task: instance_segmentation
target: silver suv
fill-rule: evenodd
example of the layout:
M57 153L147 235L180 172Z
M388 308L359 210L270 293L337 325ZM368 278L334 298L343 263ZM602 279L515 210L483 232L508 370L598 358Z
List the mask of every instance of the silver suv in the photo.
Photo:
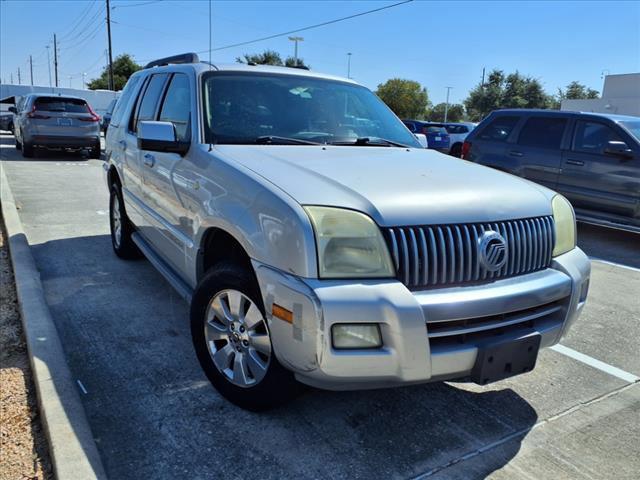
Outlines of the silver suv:
M16 116L14 121L15 149L22 150L23 157L32 158L36 147L47 148L83 150L89 150L90 158L100 158L100 118L84 99L77 97L46 94L31 94L19 99L15 107L9 108Z
M364 389L464 378L483 384L532 370L540 348L557 343L579 315L587 298L590 262L577 246L574 213L566 199L550 190L511 175L421 148L415 137L371 91L349 80L293 68L236 64L214 65L199 62L195 53L155 61L131 77L116 106L107 132L105 173L110 195L111 238L116 255L124 259L144 255L189 302L193 343L204 372L222 395L243 408L258 410L278 405L295 395L301 383L331 390Z

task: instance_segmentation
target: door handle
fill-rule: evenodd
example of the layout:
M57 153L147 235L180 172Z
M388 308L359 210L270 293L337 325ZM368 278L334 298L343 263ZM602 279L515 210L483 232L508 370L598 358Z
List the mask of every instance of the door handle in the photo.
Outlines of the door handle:
M510 156L519 157L523 157L524 155L525 154L519 151L510 151L509 154Z
M145 165L151 168L155 165L155 157L152 155L147 153L143 156L143 160Z
M584 166L584 162L583 161L575 160L568 159L567 161L566 159L566 163L571 165L580 166Z

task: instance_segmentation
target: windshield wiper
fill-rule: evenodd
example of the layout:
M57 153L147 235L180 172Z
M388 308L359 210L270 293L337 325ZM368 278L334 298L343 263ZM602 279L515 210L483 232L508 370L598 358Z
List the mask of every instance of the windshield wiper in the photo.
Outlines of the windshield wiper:
M261 136L256 138L255 141L256 144L267 144L290 145L320 145L320 143L306 140L289 137L277 136L273 136L269 135L267 136Z
M410 148L409 146L397 142L382 138L378 137L361 137L353 141L345 141L331 142L330 145L342 145L365 146L392 146L406 148Z

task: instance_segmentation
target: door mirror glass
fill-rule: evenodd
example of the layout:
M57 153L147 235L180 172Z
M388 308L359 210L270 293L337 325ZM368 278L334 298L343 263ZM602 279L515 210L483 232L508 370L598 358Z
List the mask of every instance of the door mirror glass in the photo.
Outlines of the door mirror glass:
M138 146L141 150L145 150L165 152L172 152L182 154L186 153L189 148L189 142L181 142L176 139L176 134L174 125L170 122L150 121L140 121L138 124L137 138Z
M633 151L629 148L625 142L621 141L608 141L604 149L605 154L619 157L627 159L633 157Z
M14 106L12 106L8 108L8 111L12 113L17 114L17 108Z

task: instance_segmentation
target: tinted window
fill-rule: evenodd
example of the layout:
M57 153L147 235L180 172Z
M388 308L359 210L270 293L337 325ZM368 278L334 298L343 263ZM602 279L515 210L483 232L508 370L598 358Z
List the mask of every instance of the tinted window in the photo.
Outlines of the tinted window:
M449 134L461 134L468 133L468 127L463 125L447 125L445 127Z
M604 124L595 122L578 121L576 127L574 146L573 150L591 153L602 153L608 141L621 141L621 139L612 128Z
M525 125L521 130L518 141L519 145L550 149L559 149L561 144L562 137L567 123L567 119L563 118L533 117L528 119Z
M478 136L479 139L486 140L506 142L506 141L514 127L518 123L519 117L513 116L499 116L494 119L485 127L482 130Z
M131 97L140 81L141 77L137 76L138 77L132 77L127 83L124 89L121 94L120 98L116 101L115 106L113 110L112 117L110 122L112 126L116 127L119 125L125 109Z
M411 132L415 132L416 130L416 128L414 124L410 122L403 122Z
M152 76L148 83L142 98L137 109L136 115L134 132L137 132L137 126L140 121L151 120L155 120L156 112L160 97L162 93L167 76L167 74L157 74Z
M423 133L428 134L447 134L447 130L443 127L437 126L425 126L423 129Z
M639 142L640 140L640 121L623 121L619 123L624 126Z
M89 113L89 108L85 100L81 99L77 99L60 97L40 97L35 100L34 105L36 110L56 112L79 113Z
M190 95L189 80L187 76L183 74L175 74L172 79L168 88L160 114L159 120L173 123L175 127L177 139L181 141L188 140L189 134L190 104Z

